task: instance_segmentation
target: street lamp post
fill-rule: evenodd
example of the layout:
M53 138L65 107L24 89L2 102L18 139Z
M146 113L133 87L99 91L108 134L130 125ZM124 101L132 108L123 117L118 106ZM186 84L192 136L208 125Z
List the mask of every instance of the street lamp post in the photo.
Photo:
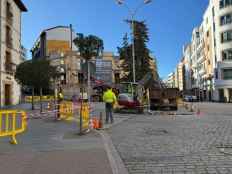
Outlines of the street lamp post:
M140 4L139 5L135 10L133 10L130 8L129 7L125 2L124 4L124 0L116 0L116 2L120 5L124 5L129 12L130 16L131 16L132 30L132 56L133 72L133 82L136 83L136 76L135 61L135 26L134 28L135 24L135 17L139 9L145 5L150 3L153 1L151 0L142 0L144 1Z

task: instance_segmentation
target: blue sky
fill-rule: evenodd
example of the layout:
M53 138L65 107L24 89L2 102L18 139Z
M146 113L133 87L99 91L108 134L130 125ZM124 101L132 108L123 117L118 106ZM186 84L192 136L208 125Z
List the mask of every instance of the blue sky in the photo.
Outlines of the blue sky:
M32 47L40 32L44 29L60 25L67 25L72 24L76 32L80 33L97 35L104 40L105 51L112 51L117 53L117 46L120 46L122 42L122 38L125 32L130 32L130 27L123 21L129 17L128 12L124 7L116 5L115 0L32 0L22 0L28 8L28 12L23 14L22 31L22 43L28 50ZM137 20L146 20L149 30L150 40L148 47L157 58L159 71L161 77L166 77L169 73L173 71L176 65L181 58L183 45L190 41L192 30L195 26L199 25L202 20L202 16L208 4L208 0L154 0L151 4L144 6L138 13L136 17ZM143 0L125 0L131 8L135 8Z

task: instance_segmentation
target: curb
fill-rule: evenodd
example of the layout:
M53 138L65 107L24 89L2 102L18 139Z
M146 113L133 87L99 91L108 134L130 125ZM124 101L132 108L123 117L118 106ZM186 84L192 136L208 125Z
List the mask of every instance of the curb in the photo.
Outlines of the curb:
M111 139L108 134L103 131L96 131L97 133L101 135L107 154L111 167L113 174L129 174L120 156L115 148Z

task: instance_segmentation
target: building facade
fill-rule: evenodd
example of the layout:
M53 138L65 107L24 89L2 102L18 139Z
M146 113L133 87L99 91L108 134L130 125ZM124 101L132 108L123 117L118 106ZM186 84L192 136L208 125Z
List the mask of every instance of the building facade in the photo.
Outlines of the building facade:
M22 60L21 57L21 13L27 11L25 6L21 0L1 0L0 3L0 95L0 107L7 105L18 104L20 100L21 92L21 88L19 84L15 81L14 74L16 69L16 65L20 64Z
M230 102L232 102L232 1L230 0L211 0L209 6L210 6L212 10L213 22L215 26L215 43L216 47L215 66L214 83L215 87L214 98L219 101Z
M71 25L69 26L58 26L51 28L43 30L38 38L35 43L32 49L31 50L32 54L32 58L51 58L51 56L55 56L56 57L60 55L64 55L68 52L73 51L77 51L77 48L74 43L74 40L77 36Z
M191 89L195 91L195 95L198 95L200 99L210 101L232 102L232 0L209 0L209 4L204 14L202 22L199 26L194 28L193 30L191 42L183 51L184 62L185 72L185 84L186 90ZM181 85L177 87L182 88ZM178 80L182 79L176 78Z

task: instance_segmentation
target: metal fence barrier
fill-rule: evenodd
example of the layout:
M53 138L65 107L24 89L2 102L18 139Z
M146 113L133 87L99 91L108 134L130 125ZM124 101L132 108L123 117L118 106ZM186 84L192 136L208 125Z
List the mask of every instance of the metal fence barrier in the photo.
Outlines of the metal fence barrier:
M22 111L12 110L0 110L0 137L1 137L11 136L11 141L9 141L13 144L18 144L17 140L16 139L16 135L22 133L26 130L27 124L27 117L26 112Z
M59 111L58 111L60 115L60 118L66 120L73 120L74 116L74 109L73 102L69 102L68 101L64 102L63 101L60 105L59 103Z
M83 103L80 110L80 116L82 116L82 127L84 130L89 128L90 116L90 107L88 103Z
M44 102L48 102L54 100L54 96L42 96L42 101ZM32 96L25 96L25 102L30 103L32 102ZM34 96L34 102L39 102L40 100L40 96Z
M90 116L90 107L88 103L83 103L81 104L77 107L75 107L73 102L72 102L64 101L66 102L62 102L59 106L59 110L60 118L67 121L72 121L74 120L80 123L81 122L82 129L85 130L89 128Z

